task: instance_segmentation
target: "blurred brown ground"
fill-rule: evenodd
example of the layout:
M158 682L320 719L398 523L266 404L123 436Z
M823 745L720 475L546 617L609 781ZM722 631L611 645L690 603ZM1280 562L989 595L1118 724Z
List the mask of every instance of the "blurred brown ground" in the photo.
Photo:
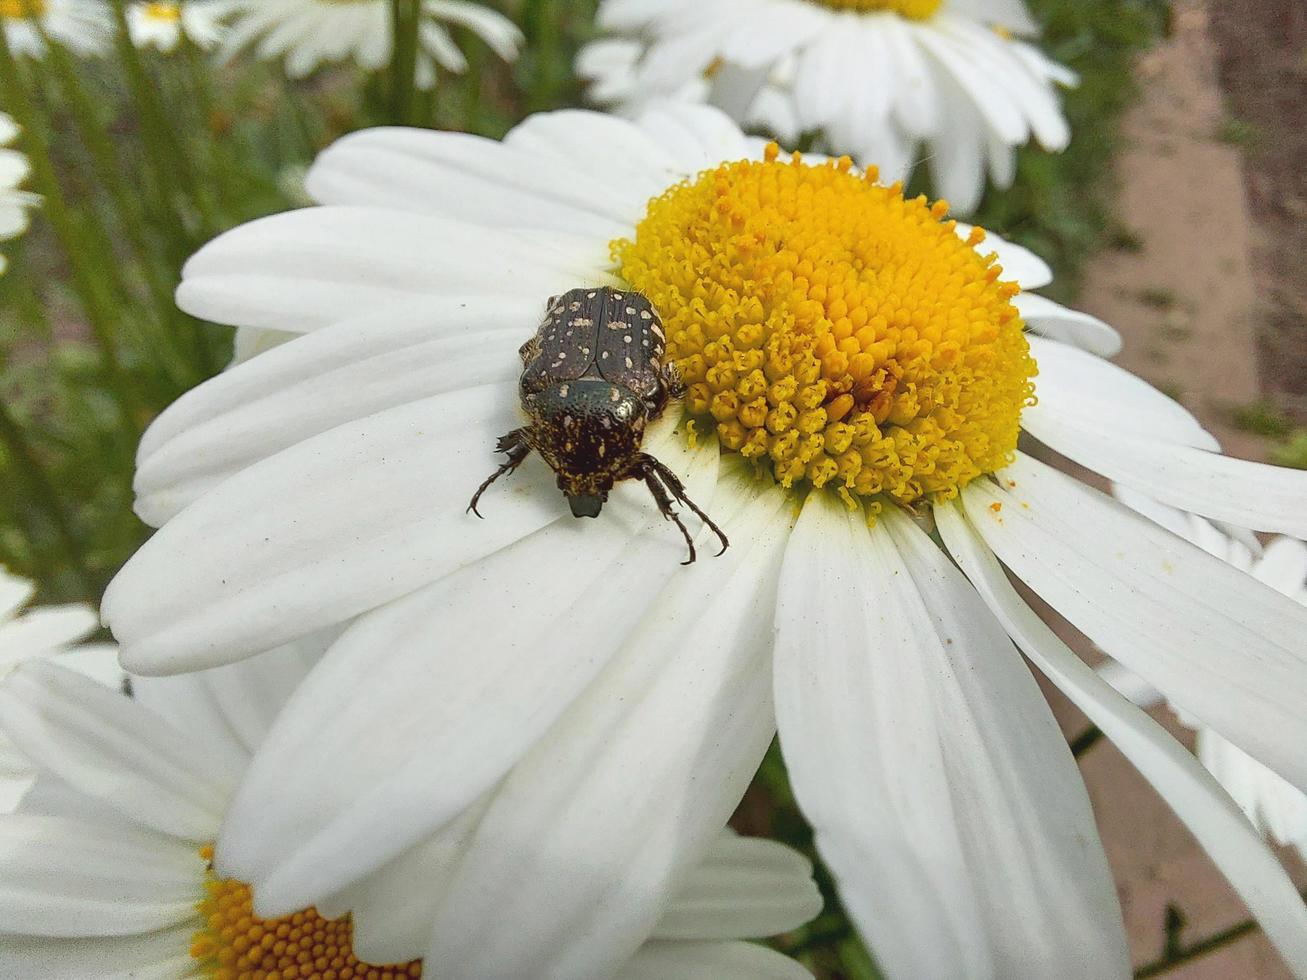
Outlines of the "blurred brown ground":
M1127 341L1119 362L1179 398L1220 438L1230 454L1264 460L1268 444L1232 425L1230 409L1270 395L1287 408L1307 407L1307 367L1307 113L1307 5L1300 0L1175 0L1173 36L1139 62L1141 97L1126 119L1119 169L1118 218L1142 247L1104 253L1091 263L1079 306L1118 326ZM1174 815L1111 745L1102 741L1080 760L1122 899L1135 963L1149 963L1161 956L1167 905L1178 908L1185 920L1181 941L1189 945L1247 919L1247 910ZM1256 934L1166 974L1176 980L1277 980L1290 976L1263 936ZM1049 696L1069 737L1084 731L1085 719L1053 691ZM1231 110L1255 126L1246 140L1232 141ZM1164 709L1153 714L1191 746L1193 740ZM1284 853L1300 886L1307 885L1307 865ZM1073 644L1092 658L1082 637Z

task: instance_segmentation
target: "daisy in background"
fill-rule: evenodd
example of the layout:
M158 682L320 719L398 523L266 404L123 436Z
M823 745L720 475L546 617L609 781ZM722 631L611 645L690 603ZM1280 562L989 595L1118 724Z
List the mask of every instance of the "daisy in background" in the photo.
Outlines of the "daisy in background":
M133 44L140 48L153 47L166 54L176 50L184 36L203 50L214 47L223 35L222 17L231 9L228 0L139 0L129 6L126 13L129 32Z
M138 683L135 702L60 668L35 664L21 669L0 690L0 728L40 764L41 777L16 814L0 816L0 932L0 975L18 980L101 980L294 977L305 980L353 976L385 980L449 975L438 959L425 962L430 911L459 855L457 838L394 863L368 884L370 904L350 919L322 904L269 920L254 914L249 886L223 876L214 866L212 846L235 787L283 701L315 658L311 646L286 648L217 672ZM796 928L819 912L821 903L807 860L782 845L719 831L695 867L684 876L653 932L612 976L618 980L801 980L808 972L781 954L741 940ZM508 943L530 923L495 917Z
M998 188L1010 187L1015 175L1016 148L1034 139L1049 152L1065 149L1071 136L1060 108L1057 85L1075 85L1077 76L1020 38L1037 36L1038 29L1021 0L665 0L604 0L598 12L598 25L612 35L581 51L577 73L596 80L590 95L597 103L622 106L656 97L707 98L746 125L771 124L775 136L786 140L795 132L820 131L823 148L878 168L890 180L907 178L916 164L928 159L935 190L963 214L974 210L983 195L987 171Z
M1307 610L1016 448L1020 432L1116 481L1211 518L1287 533L1307 534L1307 474L1229 459L1182 406L1098 356L1118 343L1111 328L1020 290L1049 281L1040 260L838 162L755 154L736 124L709 107L654 109L637 121L578 110L533 116L498 143L464 134L392 129L357 133L324 152L308 177L319 206L254 222L213 241L186 266L180 305L214 322L303 333L190 392L159 418L139 447L138 513L161 528L112 583L103 606L130 669L164 674L225 664L333 624L350 623L290 702L251 765L217 844L223 866L253 886L257 911L278 915L350 888L409 849L429 846L474 814L477 826L445 895L430 951L457 976L605 977L651 928L671 888L732 811L778 727L796 794L854 918L889 977L1128 977L1129 966L1117 899L1076 764L1017 647L1060 686L1153 782L1234 883L1294 969L1307 971L1307 912L1287 876L1231 800L1186 750L1060 643L1011 588L1004 565L1092 639L1250 754L1306 787ZM618 483L599 521L574 522L547 467L531 458L482 500L483 522L464 512L473 490L496 465L495 440L517 425L518 348L544 316L547 298L584 283L637 289L657 307L688 395L648 431L643 447L681 474L690 496L730 534L730 550L682 568L682 543L637 485ZM501 943L493 920L546 907L550 918L516 944ZM579 933L606 940L564 948L558 938Z
M42 31L78 55L102 54L109 45L113 29L108 7L102 0L0 0L0 28L4 31L7 44L15 56L42 57L45 49Z
M83 673L116 690L124 676L117 663L115 647L111 644L82 642L99 628L98 616L93 608L80 604L27 608L35 592L35 584L13 575L0 566L0 678L28 660L50 660ZM32 784L36 774L34 766L0 733L0 812L9 812Z
M366 71L377 71L390 63L393 49L392 0L229 0L235 16L221 50L227 59L250 46L261 59L283 59L287 74L294 78L306 77L319 66L351 59ZM456 74L466 70L466 60L444 25L468 27L505 61L515 61L523 39L520 30L501 14L481 4L464 0L422 0L416 83L425 90L435 86L437 66Z
M9 147L20 134L20 128L9 115L0 112L0 241L12 239L26 231L29 223L29 210L40 203L40 196L21 189L21 185L30 174L30 164L24 153ZM0 273L6 269L7 261L0 255Z
M1200 760L1215 776L1261 833L1279 845L1292 846L1307 859L1307 795L1181 708L1175 708L1183 724L1197 730L1196 751ZM1127 488L1115 488L1116 495L1127 505L1223 561L1244 572L1303 605L1307 605L1307 543L1293 538L1277 537L1258 553L1199 517L1164 506ZM1163 702L1164 695L1115 661L1107 661L1098 671L1116 688L1140 706L1147 707Z

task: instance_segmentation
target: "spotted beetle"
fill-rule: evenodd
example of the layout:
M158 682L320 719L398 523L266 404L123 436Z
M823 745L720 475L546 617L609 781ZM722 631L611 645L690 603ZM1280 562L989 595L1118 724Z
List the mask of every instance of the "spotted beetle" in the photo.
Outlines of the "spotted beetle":
M534 449L557 474L557 486L566 495L573 517L597 517L616 481L643 479L664 518L676 522L689 548L688 565L697 559L693 540L671 501L683 503L718 536L723 553L730 544L725 534L686 494L683 483L669 467L640 449L646 427L661 415L669 400L685 393L673 367L663 362L665 335L658 313L644 296L607 287L581 287L549 299L547 317L519 352L524 367L519 382L519 399L529 423L500 437L496 448L509 458L479 486L467 509L481 517L476 505L487 488L501 476L513 472Z

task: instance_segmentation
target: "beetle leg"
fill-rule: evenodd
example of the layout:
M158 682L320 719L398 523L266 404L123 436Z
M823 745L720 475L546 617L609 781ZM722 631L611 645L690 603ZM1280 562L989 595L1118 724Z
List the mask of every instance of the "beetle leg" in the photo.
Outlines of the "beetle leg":
M696 552L692 537L679 516L672 506L672 500L654 468L643 464L636 473L643 479L650 491L663 517L676 523L684 538L689 550L689 558L680 564L687 565L694 563L696 559Z
M675 499L689 508L707 526L714 532L721 542L721 548L718 553L719 557L729 546L729 540L720 527L689 498L682 482L670 468L649 454L641 453L638 459L646 472L653 471L668 488Z
M516 429L499 438L496 449L497 452L505 452L509 459L504 463L482 483L473 496L467 510L482 518L477 508L477 504L484 491L500 477L515 470L530 453L532 447L526 442L526 429Z

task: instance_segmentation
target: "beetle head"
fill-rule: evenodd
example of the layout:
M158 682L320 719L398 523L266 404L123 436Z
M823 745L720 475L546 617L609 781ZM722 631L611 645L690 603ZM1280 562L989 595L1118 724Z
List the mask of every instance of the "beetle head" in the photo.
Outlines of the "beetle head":
M629 389L596 377L555 383L538 393L524 398L523 405L531 419L530 436L533 447L556 473L558 487L567 497L574 517L597 517L615 482L626 475L638 458L648 413L643 401Z

